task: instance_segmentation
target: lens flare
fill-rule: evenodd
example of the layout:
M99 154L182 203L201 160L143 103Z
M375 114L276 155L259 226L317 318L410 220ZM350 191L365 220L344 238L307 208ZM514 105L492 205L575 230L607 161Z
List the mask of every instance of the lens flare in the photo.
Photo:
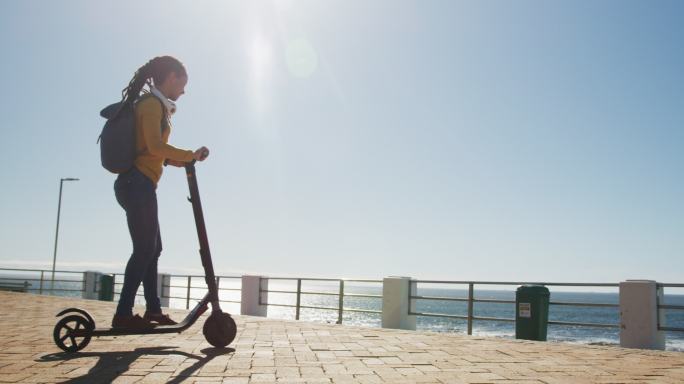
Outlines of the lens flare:
M286 48L286 61L289 72L295 77L306 78L310 77L318 69L318 56L315 49L313 47L306 39L300 38L289 41Z

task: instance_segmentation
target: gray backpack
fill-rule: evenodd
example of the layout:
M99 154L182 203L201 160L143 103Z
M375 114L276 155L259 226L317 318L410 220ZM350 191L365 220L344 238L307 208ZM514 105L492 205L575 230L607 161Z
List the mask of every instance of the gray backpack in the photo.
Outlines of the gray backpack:
M136 142L136 127L135 106L133 102L125 102L121 101L110 105L101 110L100 115L107 120L98 139L100 146L101 162L103 167L109 171L116 174L124 173L133 167L137 155ZM136 103L148 97L154 97L151 93L146 93L137 100ZM162 131L164 119L162 116Z

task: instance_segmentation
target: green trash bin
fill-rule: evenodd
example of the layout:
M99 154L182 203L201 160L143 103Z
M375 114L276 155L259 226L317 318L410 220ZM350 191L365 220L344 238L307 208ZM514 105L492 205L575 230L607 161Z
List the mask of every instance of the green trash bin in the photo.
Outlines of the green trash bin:
M114 275L110 274L102 274L99 281L100 285L98 295L98 299L102 301L113 301L114 295Z
M518 288L516 292L516 339L521 339L541 341L546 341L547 337L548 313L550 293L548 289L544 286L538 285L523 285Z

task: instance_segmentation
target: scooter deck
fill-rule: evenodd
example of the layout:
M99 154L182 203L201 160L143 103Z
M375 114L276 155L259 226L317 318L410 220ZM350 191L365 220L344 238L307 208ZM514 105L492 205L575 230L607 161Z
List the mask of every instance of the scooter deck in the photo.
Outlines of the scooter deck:
M74 330L74 336L84 336L88 334L95 337L102 336L132 335L145 334L181 333L182 332L194 324L196 320L201 314L200 312L191 318L187 318L175 325L159 325L149 328L128 328L120 327L100 328L92 329L94 330L80 329Z
M110 336L125 335L148 334L178 333L180 333L192 325L190 322L183 321L183 322L173 325L153 326L155 327L142 329L136 328L125 328L121 327L103 328L95 329L89 332L93 336Z
M208 310L208 304L211 296L208 293L191 311L182 321L174 325L160 325L149 328L130 328L118 327L87 329L86 328L73 330L73 335L77 337L89 335L97 337L102 336L132 335L143 334L153 334L176 333L180 333L192 326L201 315ZM71 312L78 313L86 317L89 323L94 326L95 323L91 315L85 310L77 308L66 308L57 315L58 317Z

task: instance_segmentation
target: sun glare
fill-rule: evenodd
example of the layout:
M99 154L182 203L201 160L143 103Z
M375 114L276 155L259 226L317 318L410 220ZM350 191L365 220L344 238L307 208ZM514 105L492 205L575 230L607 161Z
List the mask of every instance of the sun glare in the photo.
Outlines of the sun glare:
M269 41L261 36L256 36L252 42L250 48L249 57L250 55L252 73L255 79L259 82L264 80L264 78L268 76L270 72L270 68L272 60L272 47Z

